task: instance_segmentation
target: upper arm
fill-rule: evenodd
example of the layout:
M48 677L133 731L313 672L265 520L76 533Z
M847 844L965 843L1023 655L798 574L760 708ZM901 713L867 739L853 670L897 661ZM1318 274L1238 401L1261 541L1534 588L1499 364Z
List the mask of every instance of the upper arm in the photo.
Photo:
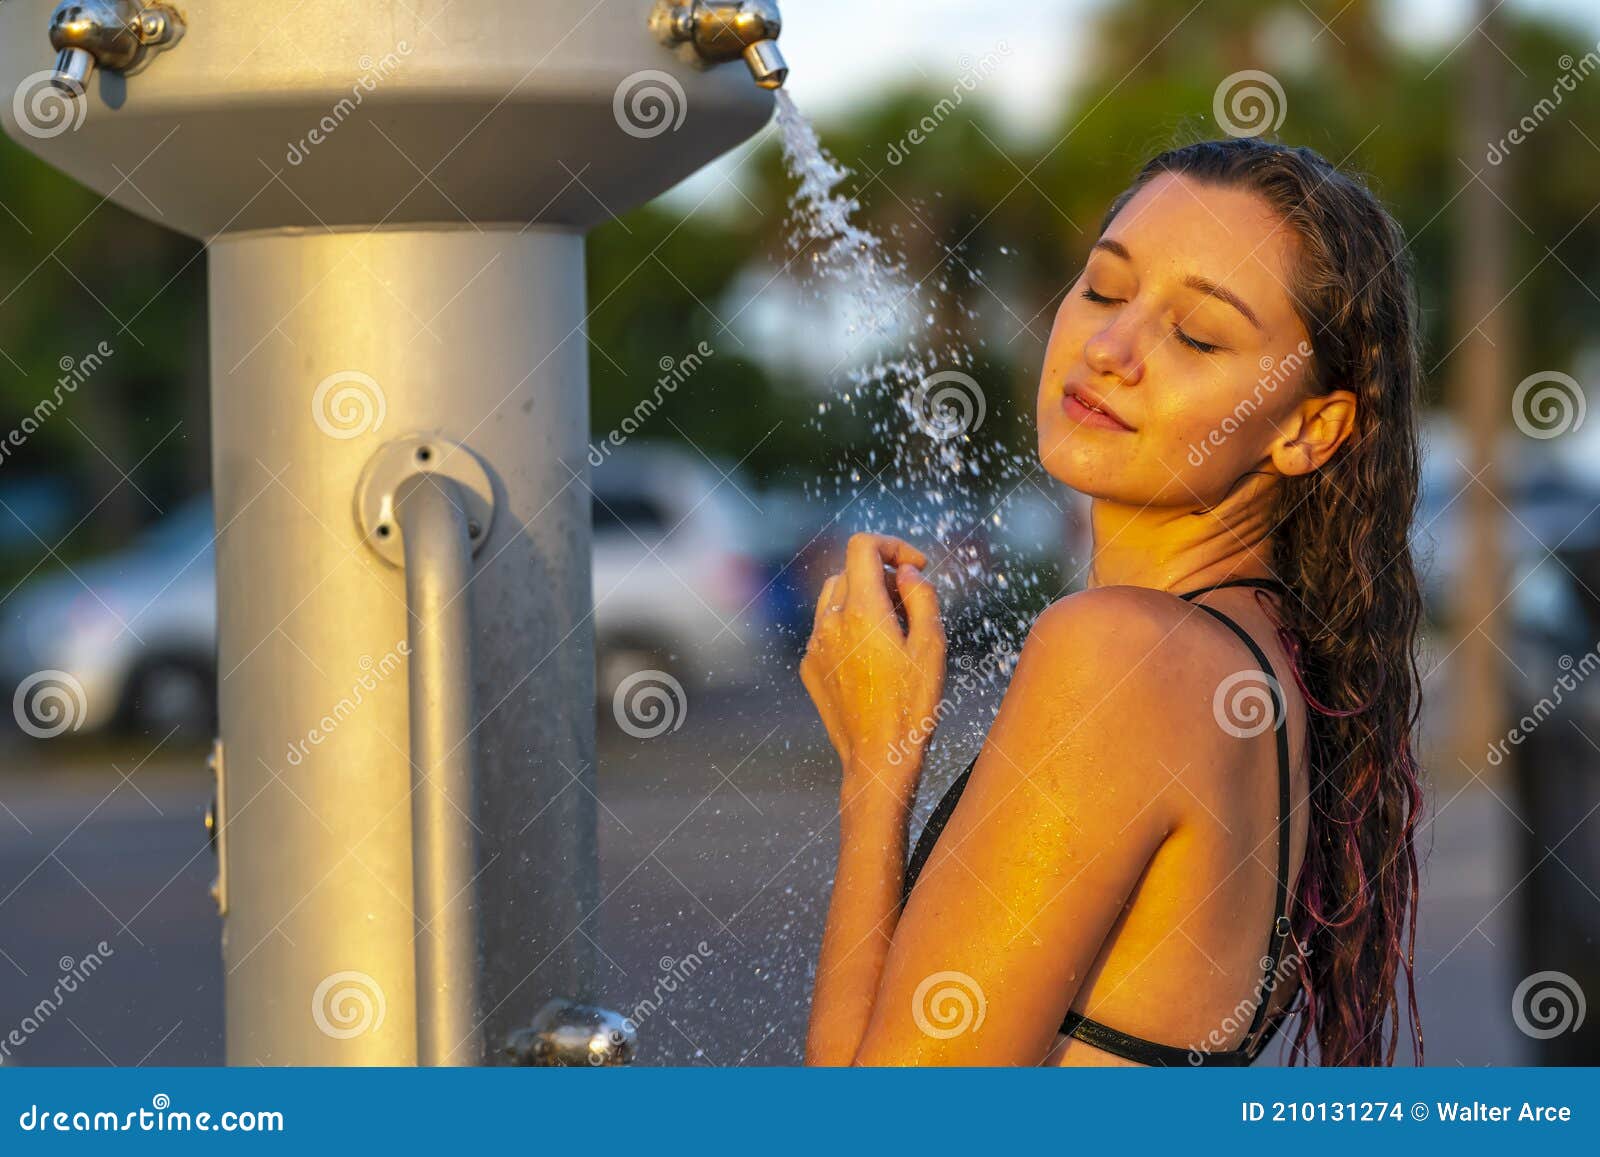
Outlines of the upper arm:
M1204 662L1169 596L1126 588L1104 588L1073 596L1045 611L1031 633L971 777L899 920L857 1063L1037 1064L1050 1052L1062 1019L1146 867L1178 822L1183 768L1211 739L1198 721L1209 718L1209 701L1196 690L1174 702L1175 688L1203 688L1207 682L1185 677L1186 669Z

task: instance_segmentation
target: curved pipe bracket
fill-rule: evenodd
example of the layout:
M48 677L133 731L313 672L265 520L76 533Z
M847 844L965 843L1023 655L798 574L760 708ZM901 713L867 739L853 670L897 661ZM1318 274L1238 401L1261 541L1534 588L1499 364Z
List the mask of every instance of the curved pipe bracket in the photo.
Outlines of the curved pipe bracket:
M446 439L423 435L412 435L386 443L370 459L357 486L356 517L368 545L393 566L405 567L405 551L398 513L398 493L402 483L415 474L454 481L464 500L468 539L472 553L477 554L489 537L495 510L494 489L487 471L475 454L464 446Z

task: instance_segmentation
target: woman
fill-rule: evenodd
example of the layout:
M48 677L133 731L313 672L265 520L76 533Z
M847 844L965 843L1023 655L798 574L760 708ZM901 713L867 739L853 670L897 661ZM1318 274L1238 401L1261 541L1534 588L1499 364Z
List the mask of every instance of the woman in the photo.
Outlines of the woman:
M1327 1064L1393 1064L1400 1031L1399 968L1412 972L1417 874L1413 837L1422 801L1411 746L1421 692L1414 654L1420 598L1407 541L1418 476L1416 307L1401 231L1368 191L1311 151L1247 139L1195 144L1156 156L1111 208L1086 266L1057 312L1037 397L1039 455L1049 474L1092 498L1093 553L1088 589L1056 602L1035 621L982 752L937 809L906 871L909 815L943 688L945 641L923 554L883 535L852 538L845 570L825 583L801 675L843 764L840 856L815 984L806 1058L809 1064L1248 1064L1287 1018L1301 1012L1290 1058ZM1412 994L1407 1018L1420 1061L1420 1020Z

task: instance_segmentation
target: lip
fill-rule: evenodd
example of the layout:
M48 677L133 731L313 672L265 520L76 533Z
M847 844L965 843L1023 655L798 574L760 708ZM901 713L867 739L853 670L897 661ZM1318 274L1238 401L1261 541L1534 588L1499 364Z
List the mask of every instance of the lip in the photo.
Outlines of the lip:
M1134 428L1120 417L1099 395L1084 387L1068 385L1064 388L1062 406L1067 415L1080 425L1091 426L1133 433Z

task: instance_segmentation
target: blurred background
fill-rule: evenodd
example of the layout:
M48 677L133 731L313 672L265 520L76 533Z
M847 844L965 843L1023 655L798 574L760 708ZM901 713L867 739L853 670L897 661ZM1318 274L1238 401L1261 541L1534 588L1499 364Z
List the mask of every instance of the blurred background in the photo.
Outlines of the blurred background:
M1023 0L998 8L971 0L874 0L881 37L842 38L843 0L789 0L783 37L794 99L843 166L862 221L940 289L940 326L970 349L993 460L1027 461L1037 376L1054 309L1080 269L1106 206L1156 150L1226 131L1228 81L1264 73L1277 135L1367 176L1407 229L1421 285L1430 407L1419 548L1427 568L1424 878L1415 973L1430 1065L1600 1063L1600 1015L1586 1017L1586 996L1600 990L1600 680L1586 681L1600 659L1600 422L1582 420L1600 361L1600 15L1589 0ZM785 223L793 188L772 129L647 207L596 230L588 246L604 905L578 929L601 949L599 1000L640 1020L641 1063L782 1064L800 1060L809 985L833 861L835 768L794 674L816 588L855 529L904 532L1000 581L948 583L957 656L1081 584L1086 557L1078 502L1041 473L1013 467L970 483L987 500L955 526L891 468L872 412L837 402L856 337L841 328L836 301L808 282ZM72 184L7 141L0 143L0 432L0 593L0 672L11 703L40 670L69 672L83 692L69 728L16 709L0 752L0 1063L213 1063L221 1059L220 925L206 890L214 870L204 824L216 684L203 249ZM668 671L685 687L687 709L663 735L617 726L612 704L631 674ZM935 796L976 748L996 698L977 685L941 735L924 794ZM58 977L94 952L107 962L67 1008L39 1010Z

